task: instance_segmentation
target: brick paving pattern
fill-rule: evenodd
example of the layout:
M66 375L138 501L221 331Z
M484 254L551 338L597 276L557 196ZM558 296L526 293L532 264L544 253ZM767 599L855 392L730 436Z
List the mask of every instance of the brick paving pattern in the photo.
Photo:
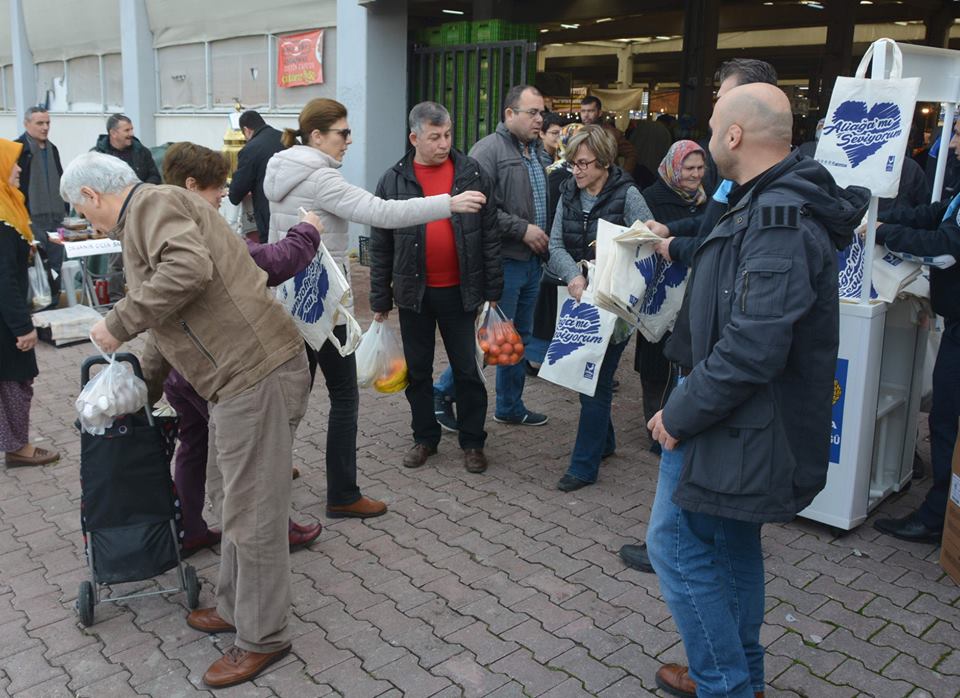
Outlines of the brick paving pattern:
M455 438L445 433L438 455L417 471L402 468L399 461L411 442L406 398L362 391L358 452L363 492L389 502L389 515L368 521L324 519L326 397L318 384L294 447L304 477L294 483L293 506L296 520L323 519L324 533L313 547L292 555L294 652L254 682L218 692L223 697L256 696L656 696L654 673L660 662L684 660L683 649L654 577L624 568L616 554L621 545L643 539L657 481L657 458L649 453L631 348L622 361L615 404L618 453L603 463L598 484L567 495L554 489L566 466L579 414L577 395L537 379L529 381L525 401L551 417L548 427L509 427L488 420L490 469L482 476L465 473ZM73 425L79 361L93 350L84 344L67 348L39 347L40 372L32 414L32 432L38 443L60 449L64 458L53 467L4 470L0 475L0 694L15 696L206 696L200 678L233 636L206 636L187 627L183 593L97 606L97 624L84 630L73 611L79 582L87 578L79 522L79 439ZM802 520L765 527L767 696L956 698L960 693L960 589L940 570L936 546L904 543L878 534L869 524L842 536L822 526ZM211 602L219 556L205 550L191 558L202 580L201 606ZM910 512L928 486L926 479L879 509L884 516ZM357 313L365 327L370 316L360 289ZM357 268L356 286L364 290L365 274ZM929 458L924 427L920 453ZM154 581L120 588L152 588ZM172 571L158 580L174 584Z

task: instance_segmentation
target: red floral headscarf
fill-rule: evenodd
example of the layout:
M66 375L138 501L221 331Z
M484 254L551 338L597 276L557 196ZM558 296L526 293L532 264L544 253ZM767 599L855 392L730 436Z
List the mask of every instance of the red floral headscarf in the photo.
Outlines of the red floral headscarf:
M658 173L668 187L686 201L698 206L706 201L707 197L702 184L692 193L681 186L682 169L684 160L693 153L699 153L705 157L704 149L692 140L679 140L672 145L659 165Z

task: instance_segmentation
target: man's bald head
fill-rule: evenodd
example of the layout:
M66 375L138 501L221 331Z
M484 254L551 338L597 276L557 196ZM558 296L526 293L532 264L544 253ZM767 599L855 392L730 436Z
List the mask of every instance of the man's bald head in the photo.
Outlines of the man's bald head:
M793 120L790 102L784 92L775 86L763 83L753 83L734 88L728 92L716 103L710 123L713 135L710 144L710 149L723 176L741 183L751 178L742 179L743 173L762 172L768 167L755 171L757 166L767 163L771 166L785 157L789 153L792 135Z

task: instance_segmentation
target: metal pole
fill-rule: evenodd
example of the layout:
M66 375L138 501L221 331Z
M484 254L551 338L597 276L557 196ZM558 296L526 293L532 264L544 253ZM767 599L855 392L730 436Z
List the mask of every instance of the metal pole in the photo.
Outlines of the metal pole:
M862 286L859 304L869 304L872 290L872 271L876 238L878 202L878 197L871 196L868 212L866 236L864 243ZM883 42L873 53L871 79L884 79L886 70L886 58L888 42Z
M953 134L953 123L956 112L957 103L944 103L944 121L940 141L940 146L936 164L935 177L932 194L931 203L935 203L939 201L941 197L949 148L948 146Z

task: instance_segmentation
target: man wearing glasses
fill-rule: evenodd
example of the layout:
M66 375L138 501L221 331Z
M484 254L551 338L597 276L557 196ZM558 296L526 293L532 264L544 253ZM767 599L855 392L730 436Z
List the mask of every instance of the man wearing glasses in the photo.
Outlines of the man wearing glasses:
M469 153L493 184L493 201L497 211L497 225L501 240L504 286L499 306L513 321L526 346L530 339L543 262L548 256L549 237L545 231L547 223L547 179L541 160L542 145L540 138L544 112L544 97L534 86L516 85L509 90L504 101L503 120L494 132L477 142ZM548 423L548 416L527 409L522 400L526 369L522 364L497 367L495 421L507 424L538 426ZM456 424L452 411L453 395L452 370L446 370L435 387L435 412L438 422L447 430L455 430Z

